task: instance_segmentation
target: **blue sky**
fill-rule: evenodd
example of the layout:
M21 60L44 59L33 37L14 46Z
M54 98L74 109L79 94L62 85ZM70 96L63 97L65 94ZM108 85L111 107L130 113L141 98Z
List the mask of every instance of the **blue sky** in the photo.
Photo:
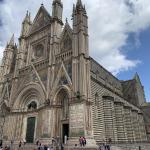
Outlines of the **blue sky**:
M137 71L140 76L141 81L145 88L146 97L150 102L150 72L148 69L150 65L149 59L150 55L149 47L150 47L149 41L150 37L150 0L82 0L85 5L86 6L89 18L89 27L90 49L90 55L106 68L120 79L123 80L127 80L132 78ZM2 57L2 55L5 45L14 32L15 36L16 42L20 34L21 28L21 24L25 15L28 9L31 13L32 19L34 18L42 2L44 3L44 5L51 14L51 8L52 0L4 0L0 0L0 60ZM63 15L65 20L66 16L68 18L70 25L71 23L72 6L77 0L63 0L64 7L64 11Z
M133 34L132 34L129 36L128 43L124 48L127 52L128 57L132 59L138 59L142 62L140 64L128 71L122 72L117 75L119 79L125 80L133 78L134 74L137 72L139 75L142 83L144 87L145 93L145 94L147 101L150 101L150 67L150 27L145 30L140 32L138 39L138 46L135 37L137 35Z

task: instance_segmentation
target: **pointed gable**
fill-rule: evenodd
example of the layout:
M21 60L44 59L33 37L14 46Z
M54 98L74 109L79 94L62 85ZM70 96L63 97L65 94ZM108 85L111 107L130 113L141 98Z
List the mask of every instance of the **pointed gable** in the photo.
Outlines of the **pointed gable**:
M57 88L57 87L65 85L69 85L71 87L72 86L72 82L70 77L69 74L68 74L63 62L62 63L59 70L55 81L54 82L54 83L52 91L53 93Z
M67 51L72 49L72 37L73 31L70 26L68 22L66 20L66 22L65 26L61 35L60 46L61 44L61 51Z
M49 24L51 19L51 17L49 13L47 11L43 5L42 5L39 10L33 22L30 32L30 34L36 31Z
M134 80L142 87L143 87L139 76L137 72L134 77Z

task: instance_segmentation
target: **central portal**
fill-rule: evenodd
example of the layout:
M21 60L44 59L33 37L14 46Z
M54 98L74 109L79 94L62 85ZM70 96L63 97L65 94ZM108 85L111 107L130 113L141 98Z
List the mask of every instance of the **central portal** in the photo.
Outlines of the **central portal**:
M67 89L63 89L63 87L58 93L56 99L56 104L61 107L57 108L56 109L56 117L57 115L56 123L57 129L55 133L55 136L60 136L61 140L61 142L65 143L65 142L69 136L69 96L66 90Z

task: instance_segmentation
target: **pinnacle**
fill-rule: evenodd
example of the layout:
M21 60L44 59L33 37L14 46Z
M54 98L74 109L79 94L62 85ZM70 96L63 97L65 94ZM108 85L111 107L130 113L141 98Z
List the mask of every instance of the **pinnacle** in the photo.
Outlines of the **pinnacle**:
M135 79L138 79L139 77L138 73L136 72L134 76Z
M56 3L61 3L61 0L53 0L53 3L58 2Z
M76 6L82 8L83 8L82 1L81 0L77 0L77 2Z
M66 18L66 24L68 24L68 18Z
M14 33L11 38L9 44L8 42L8 46L14 46L15 42L14 41Z
M27 11L24 21L23 20L23 24L25 22L30 22L30 14L28 10Z
M76 4L73 4L73 12L74 14L76 10L75 5Z
M62 1L60 0L53 0L55 3L55 1L60 2Z

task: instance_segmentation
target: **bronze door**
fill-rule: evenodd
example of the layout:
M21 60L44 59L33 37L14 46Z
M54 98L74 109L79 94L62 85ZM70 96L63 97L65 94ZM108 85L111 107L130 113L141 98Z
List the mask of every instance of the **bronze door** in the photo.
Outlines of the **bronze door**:
M35 122L36 118L35 117L31 117L27 119L27 125L26 138L26 142L29 143L33 143L34 142L34 138L35 126Z

